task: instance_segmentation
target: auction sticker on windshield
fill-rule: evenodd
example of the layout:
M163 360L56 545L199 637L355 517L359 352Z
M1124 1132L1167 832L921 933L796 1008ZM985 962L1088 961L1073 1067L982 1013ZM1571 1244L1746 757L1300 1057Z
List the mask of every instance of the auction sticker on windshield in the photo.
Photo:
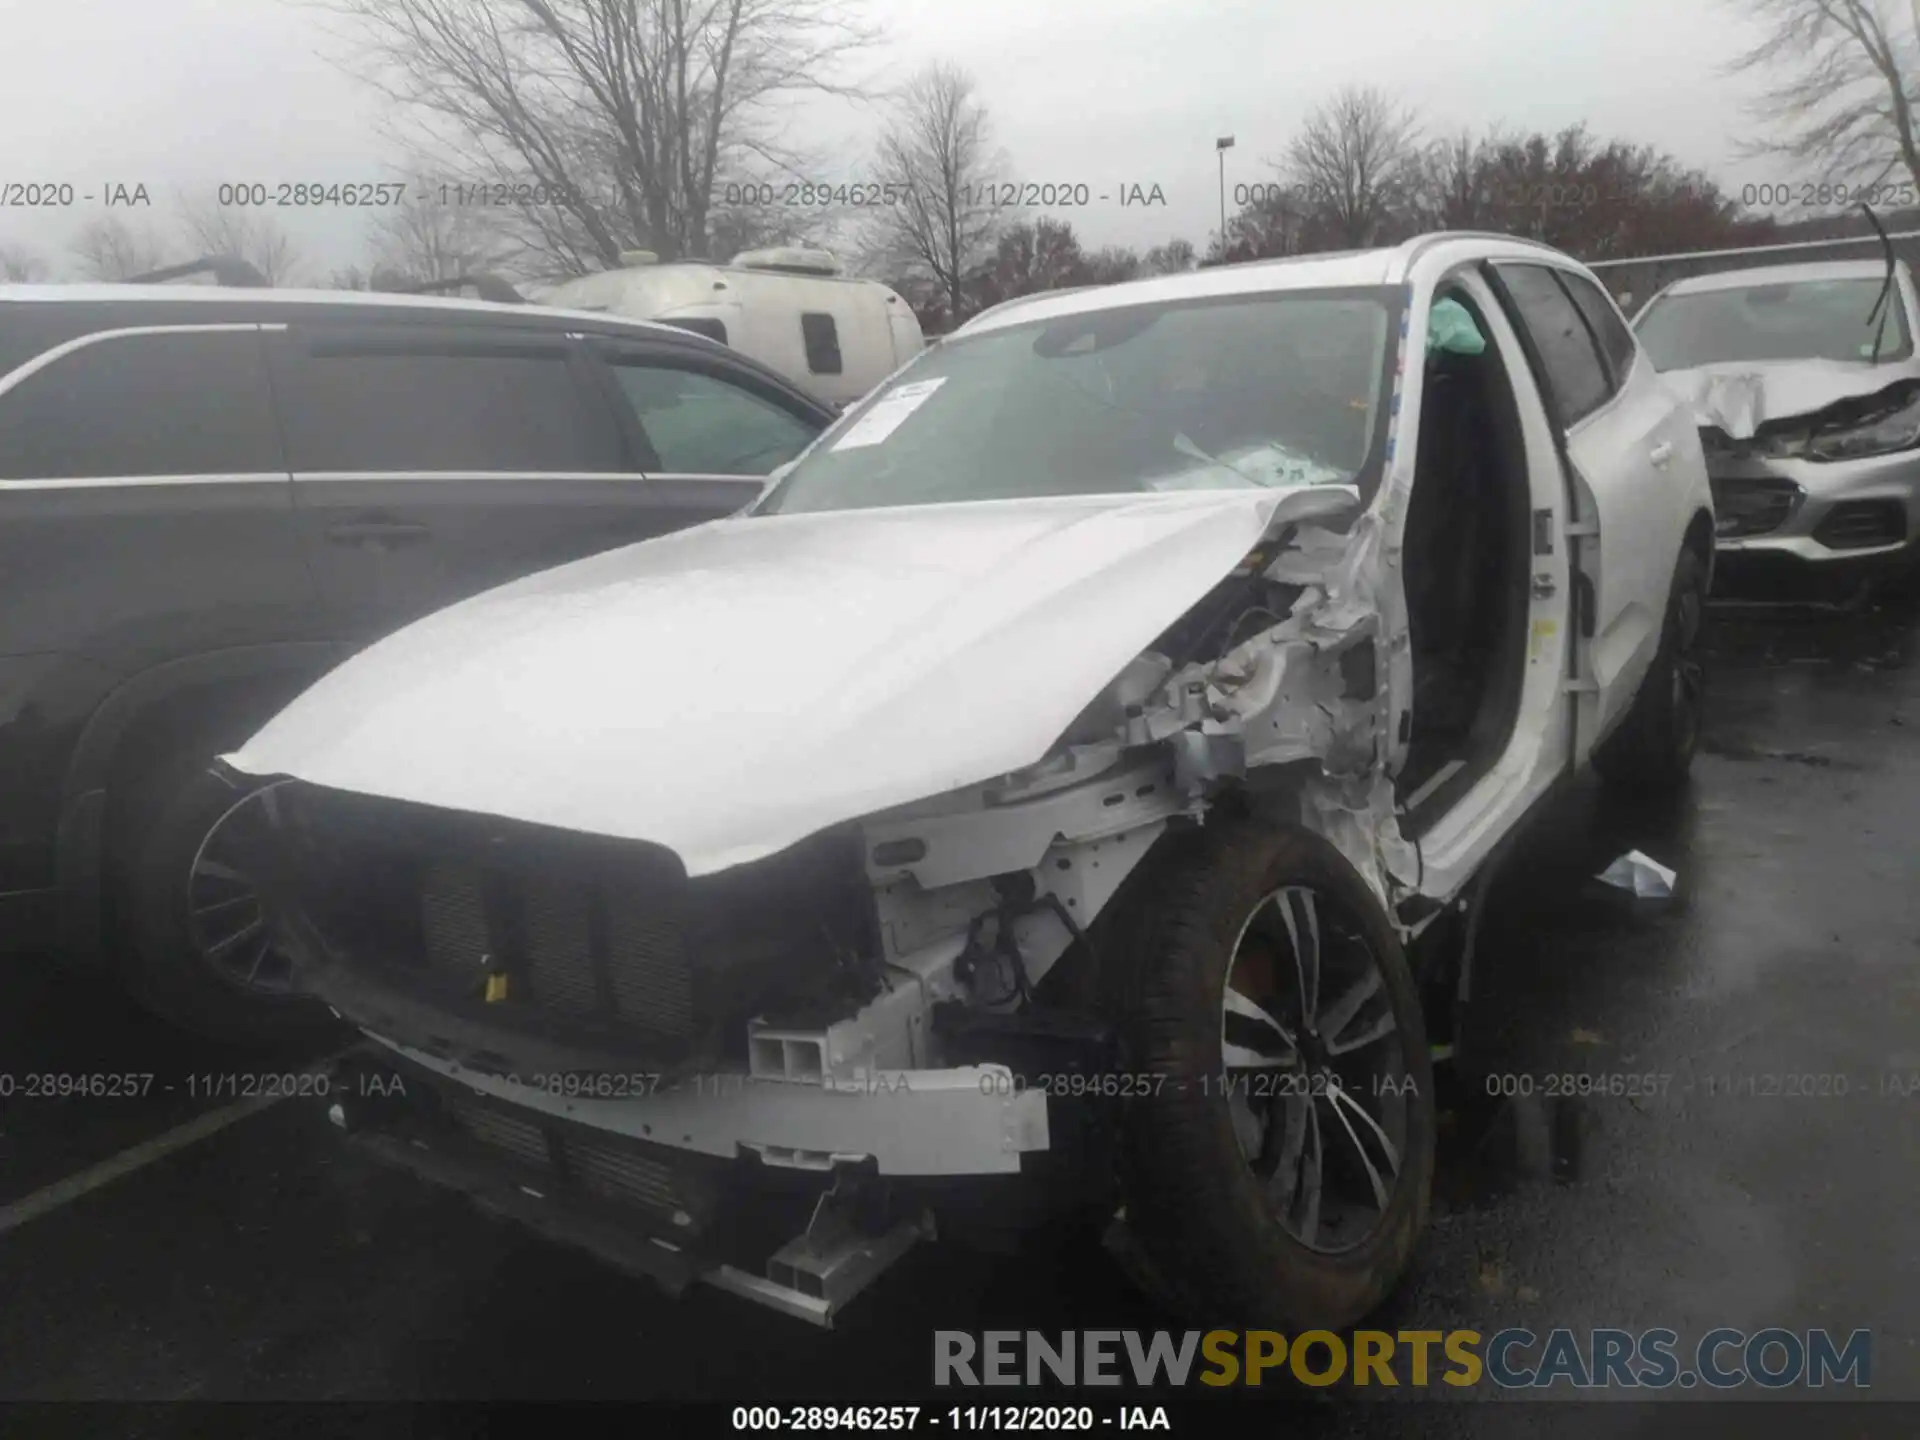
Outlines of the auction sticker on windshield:
M881 443L922 405L945 383L946 376L898 385L878 399L868 411L846 431L831 448L835 451L871 446Z

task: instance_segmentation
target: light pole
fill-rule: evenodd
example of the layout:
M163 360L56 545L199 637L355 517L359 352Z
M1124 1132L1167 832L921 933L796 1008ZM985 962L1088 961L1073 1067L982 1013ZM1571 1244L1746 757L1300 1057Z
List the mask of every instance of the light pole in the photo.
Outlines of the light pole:
M1221 255L1224 261L1228 246L1227 233L1226 187L1224 177L1225 152L1234 146L1236 139L1232 136L1224 136L1216 139L1216 149L1219 161L1220 183L1220 241Z

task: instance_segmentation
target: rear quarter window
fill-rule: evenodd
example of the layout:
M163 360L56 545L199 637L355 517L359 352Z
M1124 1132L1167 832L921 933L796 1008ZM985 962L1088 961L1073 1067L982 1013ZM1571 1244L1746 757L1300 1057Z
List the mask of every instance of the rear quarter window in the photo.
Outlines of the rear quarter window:
M1637 353L1634 337L1609 298L1597 287L1580 276L1562 271L1559 277L1587 321L1607 358L1617 383L1630 373Z
M0 397L0 478L19 479L275 473L285 468L277 438L261 342L256 330L132 334L91 341L20 379Z

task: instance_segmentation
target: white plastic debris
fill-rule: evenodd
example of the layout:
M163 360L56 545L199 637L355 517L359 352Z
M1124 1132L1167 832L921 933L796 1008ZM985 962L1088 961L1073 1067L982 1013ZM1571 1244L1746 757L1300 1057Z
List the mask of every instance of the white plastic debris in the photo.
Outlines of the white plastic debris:
M1620 856L1598 875L1600 881L1632 893L1639 898L1666 898L1672 895L1678 873L1636 850Z

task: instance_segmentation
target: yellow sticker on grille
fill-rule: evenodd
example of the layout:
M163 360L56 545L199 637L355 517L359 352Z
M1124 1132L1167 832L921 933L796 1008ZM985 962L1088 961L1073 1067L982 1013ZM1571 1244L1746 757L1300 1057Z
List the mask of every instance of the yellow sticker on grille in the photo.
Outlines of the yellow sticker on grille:
M508 998L509 976L505 974L494 974L487 977L483 999L488 1003L495 1003L504 1001Z

